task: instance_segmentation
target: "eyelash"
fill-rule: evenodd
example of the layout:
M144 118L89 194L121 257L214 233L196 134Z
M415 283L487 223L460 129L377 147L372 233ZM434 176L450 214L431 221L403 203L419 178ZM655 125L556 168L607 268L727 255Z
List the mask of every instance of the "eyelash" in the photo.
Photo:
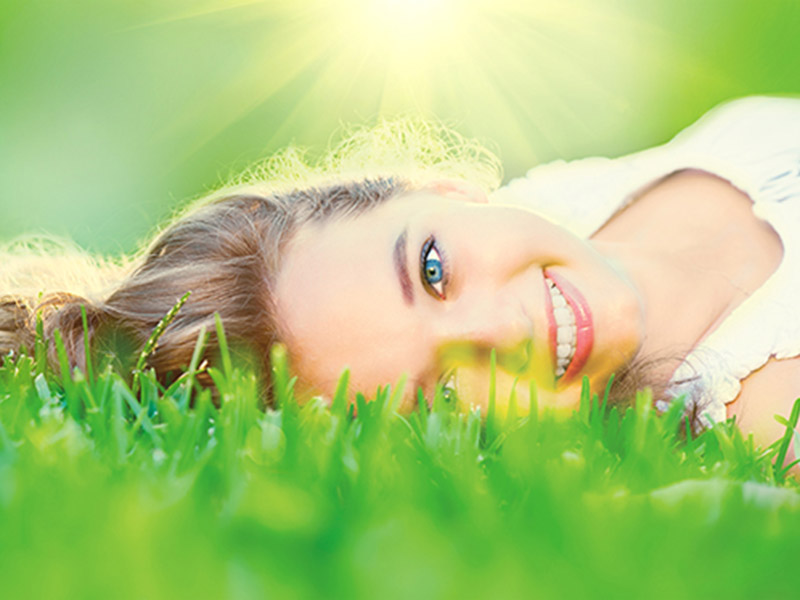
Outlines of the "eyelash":
M446 297L446 286L448 279L448 273L444 253L439 249L434 236L430 236L422 246L420 254L420 275L423 286L438 298L444 300ZM431 262L437 262L439 266L438 280L432 282L428 280L428 269L436 267Z
M451 404L458 402L458 398L456 380L456 372L454 368L442 374L436 382L432 397L424 397L422 386L417 389L419 402L427 404L429 411L434 407L436 399L440 398L447 404Z
M449 403L457 401L456 380L456 373L454 369L446 372L443 375L437 383L437 387L441 390L442 399L446 402Z

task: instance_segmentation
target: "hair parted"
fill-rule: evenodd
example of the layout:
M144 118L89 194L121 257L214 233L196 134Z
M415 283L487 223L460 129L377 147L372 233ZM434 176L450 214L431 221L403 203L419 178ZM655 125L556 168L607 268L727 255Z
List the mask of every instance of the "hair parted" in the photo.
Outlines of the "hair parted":
M217 349L213 315L219 314L231 346L267 376L266 362L270 346L280 338L280 324L275 322L272 292L286 244L303 224L354 215L443 176L469 179L491 191L500 181L499 160L481 145L439 125L400 120L347 131L344 139L317 161L308 161L303 151L292 147L271 157L226 186L203 197L175 216L135 258L116 261L95 258L67 243L44 239L20 238L0 249L0 365L7 354L34 345L37 317L42 319L50 364L57 363L53 332L59 330L72 366L86 369L83 313L85 309L92 355L109 356L125 371L161 319L187 291L192 294L163 334L147 362L163 380L187 366L202 328L210 334L205 357L214 362Z

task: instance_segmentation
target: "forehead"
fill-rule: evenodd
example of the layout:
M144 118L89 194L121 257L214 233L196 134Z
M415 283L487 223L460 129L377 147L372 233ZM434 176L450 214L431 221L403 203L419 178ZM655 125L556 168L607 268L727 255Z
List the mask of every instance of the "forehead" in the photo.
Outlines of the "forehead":
M428 358L424 353L425 337L414 311L404 301L393 260L394 244L413 215L436 202L436 198L411 195L390 201L358 216L305 225L288 245L275 290L277 316L295 368L299 376L323 388L334 386L344 366L351 369L353 382L367 388L391 382L405 372L417 372ZM415 249L408 248L409 268L416 264Z

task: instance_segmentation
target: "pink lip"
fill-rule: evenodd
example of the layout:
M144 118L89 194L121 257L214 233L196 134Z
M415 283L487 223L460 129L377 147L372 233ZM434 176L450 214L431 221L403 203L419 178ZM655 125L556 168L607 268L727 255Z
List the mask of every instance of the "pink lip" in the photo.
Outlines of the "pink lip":
M574 379L584 366L591 352L594 339L593 325L591 313L589 306L582 294L568 281L561 276L545 269L545 276L556 285L575 315L577 332L576 339L576 351L564 375L559 378L559 383L565 383ZM549 339L553 364L556 365L557 331L549 289L545 295L549 329ZM547 281L544 285L547 289Z

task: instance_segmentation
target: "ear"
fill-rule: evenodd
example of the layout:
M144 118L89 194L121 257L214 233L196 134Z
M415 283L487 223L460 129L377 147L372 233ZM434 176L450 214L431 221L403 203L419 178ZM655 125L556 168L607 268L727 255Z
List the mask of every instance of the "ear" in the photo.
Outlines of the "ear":
M429 182L425 187L432 190L436 193L446 197L469 202L484 204L488 203L488 197L481 187L465 180L455 179L440 179Z

